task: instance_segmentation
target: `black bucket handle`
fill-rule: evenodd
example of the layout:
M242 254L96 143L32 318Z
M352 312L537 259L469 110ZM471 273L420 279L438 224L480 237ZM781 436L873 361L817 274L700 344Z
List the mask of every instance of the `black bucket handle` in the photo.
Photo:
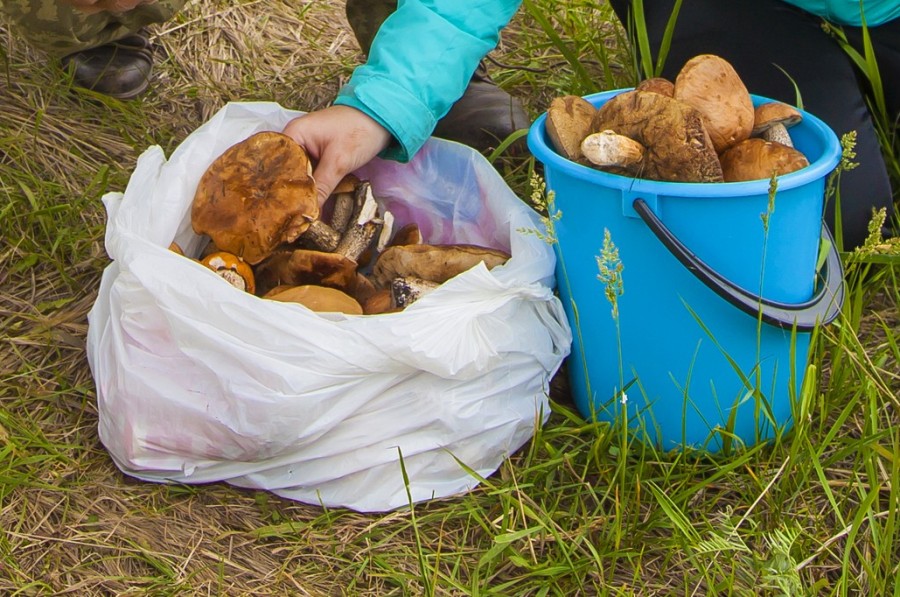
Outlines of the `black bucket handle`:
M809 331L817 326L829 323L837 317L843 304L845 291L843 268L830 232L823 223L822 237L832 243L823 268L824 283L819 284L819 291L808 301L796 304L773 301L749 292L731 282L706 264L684 245L659 219L643 198L633 200L633 208L665 247L696 277L708 287L730 303L753 317L761 317L766 323L782 328L790 329L796 325L797 331Z

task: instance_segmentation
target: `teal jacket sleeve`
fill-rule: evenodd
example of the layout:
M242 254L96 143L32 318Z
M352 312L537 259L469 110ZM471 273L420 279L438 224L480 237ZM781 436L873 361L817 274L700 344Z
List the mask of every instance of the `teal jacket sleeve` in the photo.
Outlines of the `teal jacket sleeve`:
M334 104L352 106L371 116L389 131L396 141L380 157L407 162L430 136L438 121L464 92L480 60L497 45L502 28L506 26L520 5L521 0L399 0L398 8L384 23L375 37L366 63L356 68L347 84L339 92Z
M863 0L861 12L860 7L860 0L785 0L786 2L839 25L861 26L863 11L867 26L876 26L900 17L900 3L896 0Z

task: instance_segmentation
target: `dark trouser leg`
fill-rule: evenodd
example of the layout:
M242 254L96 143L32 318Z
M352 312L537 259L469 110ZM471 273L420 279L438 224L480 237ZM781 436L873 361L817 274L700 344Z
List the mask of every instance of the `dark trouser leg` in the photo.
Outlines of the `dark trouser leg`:
M731 1L713 0L692 0L682 4L663 75L672 79L689 58L702 53L718 54L733 65L751 93L795 104L797 86L805 109L823 120L840 136L852 130L857 131L856 156L857 168L842 174L840 189L844 246L848 249L863 243L873 209L887 208L889 221L893 216L893 204L889 178L857 71L843 50L821 28L821 19L778 0ZM886 86L893 119L898 116L900 23L896 22L870 29L881 66L881 76ZM656 53L673 5L673 0L644 0L649 38ZM610 0L623 23L627 23L629 2L625 0ZM833 199L826 207L826 220L834 230L835 212ZM859 31L845 27L850 38L859 40Z
M502 140L517 130L529 127L530 121L520 101L497 86L489 77L483 63L477 69L464 94L438 123L433 135L456 141L485 152L497 147ZM347 19L362 50L367 54L378 30L386 18L397 9L397 0L346 0ZM523 152L526 148L523 138L510 149Z
M363 53L368 54L373 40L379 28L386 18L397 9L397 0L346 0L346 16Z

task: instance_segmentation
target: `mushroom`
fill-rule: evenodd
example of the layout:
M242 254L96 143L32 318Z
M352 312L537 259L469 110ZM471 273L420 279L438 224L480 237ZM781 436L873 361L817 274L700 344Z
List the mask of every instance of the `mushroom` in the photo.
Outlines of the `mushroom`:
M307 230L290 247L338 253L360 264L364 264L363 255L378 236L380 244L386 244L393 221L393 215L386 211L379 216L380 207L372 193L370 184L366 181L361 181L352 194L342 193L339 212L349 209L349 215L345 213L337 213L339 220L347 219L346 223L339 221L337 226L343 230L340 232L320 220L313 221ZM347 205L345 201L349 196L351 204Z
M391 289L382 289L376 291L373 295L363 302L363 313L369 315L379 314L398 311L401 310L394 304Z
M581 150L586 159L594 165L619 170L623 173L634 175L642 165L645 152L645 148L639 143L630 138L607 129L587 136L582 143Z
M379 206L373 195L370 182L361 182L355 193L355 206L349 224L334 251L358 262L362 254L372 243L376 236L381 232L384 222L383 218L378 217Z
M385 210L382 215L380 228L374 250L379 253L383 251L388 245L392 237L393 229L395 223L395 219L392 212Z
M357 272L356 277L356 281L354 285L353 298L363 305L374 295L379 292L370 278L360 272Z
M391 282L390 287L390 292L392 305L399 309L403 309L439 287L439 283L411 276L393 278Z
M787 104L780 102L766 102L756 107L754 117L754 125L752 131L752 137L760 137L768 141L777 142L793 148L793 142L787 129L802 121L802 115L798 110Z
M639 82L635 89L641 91L649 91L670 97L674 97L674 83L667 79L662 77L653 77Z
M277 251L255 267L256 285L260 294L265 294L275 287L281 285L299 286L312 284L326 286L339 289L353 295L356 289L357 279L357 263L341 254L304 249L286 249Z
M721 161L725 182L735 182L764 179L782 175L798 170L809 165L807 158L797 149L759 138L751 137L734 146L722 154Z
M722 182L722 173L717 154L698 110L673 98L653 92L632 90L615 95L601 106L594 117L591 128L592 132L611 130L640 143L645 149L641 170L642 178L672 182Z
M467 244L441 245L418 244L420 245L400 245L388 247L380 254L373 267L373 274L376 287L387 288L395 278L419 278L440 284L473 267L482 262L490 269L506 262L511 256L503 251Z
M331 220L331 226L337 233L342 234L346 231L348 225L353 214L354 200L354 194L361 183L360 179L352 173L345 175L332 192L332 196L334 199L333 210Z
M354 299L342 291L332 288L314 285L293 286L276 294L267 295L268 299L283 302L291 302L301 304L313 311L320 312L338 312L357 315L363 314L362 306Z
M264 293L260 293L261 298L271 298L271 297L287 290L296 287L288 284L283 284L275 287L271 289Z
M219 249L235 254L251 264L258 264L280 244L294 241L319 217L319 206L310 161L304 149L287 135L275 132L262 132L253 135L229 148L213 161L201 177L192 204L191 219L194 232L208 235Z
M719 56L708 54L702 54L689 59L679 72L674 82L674 98L695 108L702 114L707 130L717 153L721 154L725 150L750 136L754 120L754 107L748 90L731 64Z
M421 244L423 240L421 232L417 224L413 223L410 223L403 226L396 231L387 246Z
M237 256L228 252L220 251L211 254L203 258L200 262L238 289L252 294L255 293L255 278L254 273L249 264Z
M566 95L552 100L548 109L546 123L546 130L552 145L558 153L573 161L578 161L582 158L581 147L582 140L589 134L592 119L597 110L590 102L578 96Z

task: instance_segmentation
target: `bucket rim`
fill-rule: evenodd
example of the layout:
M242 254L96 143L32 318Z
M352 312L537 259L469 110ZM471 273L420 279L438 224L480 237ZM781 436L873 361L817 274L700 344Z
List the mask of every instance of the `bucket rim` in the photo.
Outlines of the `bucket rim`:
M706 182L670 182L636 178L610 173L576 163L557 153L545 139L547 112L545 111L532 123L527 136L527 144L533 155L542 163L573 177L600 184L606 187L662 195L672 195L702 197L724 197L769 194L770 178L751 181L710 183ZM779 191L792 189L826 177L838 166L842 153L842 147L836 133L823 121L811 113L798 108L803 118L801 125L812 129L815 134L826 141L824 150L819 158L800 170L776 177ZM621 88L585 95L584 99L597 106L617 95L635 88ZM777 100L750 93L754 106Z

